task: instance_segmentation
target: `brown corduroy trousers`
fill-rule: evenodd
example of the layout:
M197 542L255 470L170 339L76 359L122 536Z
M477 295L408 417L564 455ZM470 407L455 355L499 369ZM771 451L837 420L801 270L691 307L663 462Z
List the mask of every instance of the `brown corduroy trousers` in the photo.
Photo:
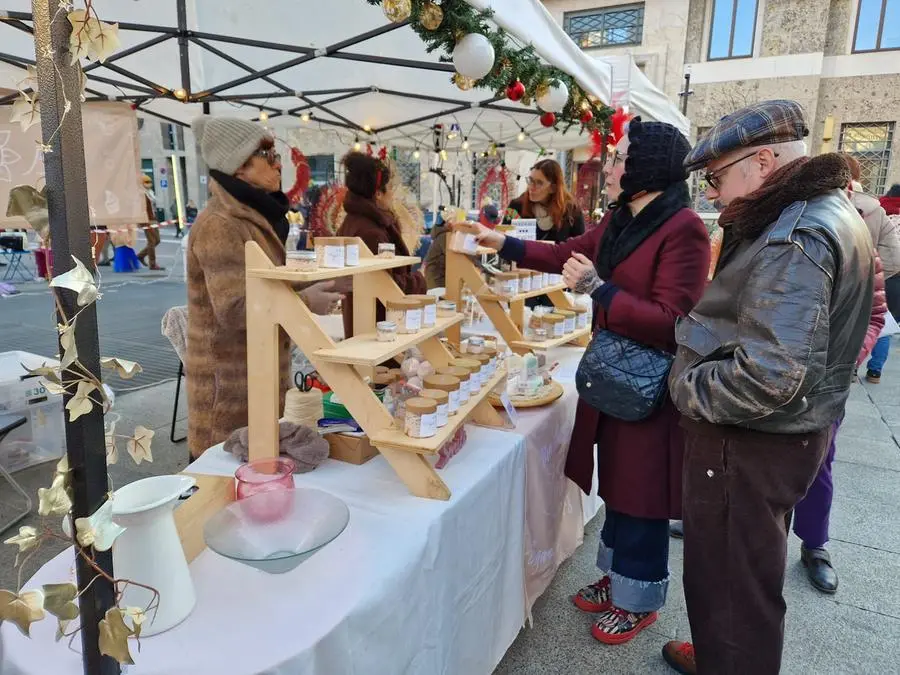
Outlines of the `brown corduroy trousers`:
M681 425L685 429L686 451L683 470L684 544L684 588L699 675L775 675L780 671L786 604L783 597L789 513L811 485L828 449L830 430L804 434L772 434L684 420Z

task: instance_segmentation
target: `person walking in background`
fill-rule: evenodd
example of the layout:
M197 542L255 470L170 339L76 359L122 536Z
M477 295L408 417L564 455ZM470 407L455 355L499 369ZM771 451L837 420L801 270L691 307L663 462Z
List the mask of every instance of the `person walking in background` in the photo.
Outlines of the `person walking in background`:
M871 239L865 225L846 195L851 173L839 154L805 157L807 128L801 107L794 101L778 100L751 105L719 120L684 161L688 171L706 168L707 198L723 206L719 222L725 234L715 274L694 310L676 326L678 349L669 379L672 400L682 414L685 433L684 488L684 590L694 645L671 640L663 649L664 660L677 672L722 675L741 673L778 674L781 665L785 609L783 594L788 530L787 516L810 487L828 451L832 425L842 414L869 322L873 297L875 267Z
M842 154L850 170L852 179L848 189L851 202L863 218L868 228L883 267L888 308L895 319L900 318L900 230L895 223L891 221L878 199L864 192L860 183L861 169L859 162L852 155ZM891 336L880 337L871 352L871 357L867 365L866 381L876 384L880 382L882 371L889 355Z
M691 209L683 161L691 147L686 138L672 125L635 118L605 166L606 191L618 205L607 212L600 225L587 233L553 245L518 240L481 226L477 239L521 267L562 274L569 289L590 294L596 305L594 333L606 331L673 354L676 318L689 312L703 291L709 267L710 243L703 221ZM680 517L684 443L676 409L668 399L642 421L626 421L603 413L579 399L565 473L590 495L596 450L599 493L605 503L605 517L597 559L601 577L577 592L572 601L582 611L597 614L591 634L606 644L626 643L655 621L666 600L668 585L668 521Z
M803 499L796 505L793 515L793 530L801 540L801 560L811 584L824 593L835 593L838 587L838 578L829 554L825 546L829 540L829 524L833 493L832 465L836 450L836 437L843 419L843 411L841 417L832 425L830 442L825 460ZM865 360L878 340L885 323L884 317L888 310L885 294L885 282L881 260L876 250L875 255L875 281L872 307L869 324L864 343L856 362L857 367Z
M145 192L145 201L148 224L143 230L146 240L146 245L137 255L142 265L148 265L150 270L159 271L165 270L164 268L157 265L156 254L156 248L160 243L161 239L154 211L154 203L153 182L149 175L144 174L142 177L142 182ZM157 224L157 228L152 226Z

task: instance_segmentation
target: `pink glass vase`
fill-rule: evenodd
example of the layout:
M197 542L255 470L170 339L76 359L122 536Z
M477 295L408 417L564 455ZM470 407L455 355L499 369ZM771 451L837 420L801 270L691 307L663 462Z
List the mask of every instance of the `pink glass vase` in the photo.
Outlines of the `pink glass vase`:
M248 508L249 515L258 522L274 522L286 516L290 511L292 505L294 484L293 475L296 466L292 459L280 457L269 459L255 460L238 468L235 474L237 484L236 495L238 500L262 493L269 493L269 497L252 500L252 508Z

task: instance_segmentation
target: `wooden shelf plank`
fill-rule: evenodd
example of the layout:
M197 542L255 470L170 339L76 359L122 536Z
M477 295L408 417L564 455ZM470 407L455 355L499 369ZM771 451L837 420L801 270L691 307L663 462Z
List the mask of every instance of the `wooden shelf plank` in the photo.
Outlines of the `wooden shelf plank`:
M533 350L545 350L560 346L584 337L590 335L592 327L588 326L577 330L562 337L552 339L542 342L537 342L525 340L519 341L513 341L509 347L518 347Z
M490 380L474 397L470 397L466 404L462 405L457 414L449 417L447 425L439 429L435 436L422 439L412 438L406 435L401 429L395 428L380 432L370 436L370 443L375 446L408 451L420 454L436 454L445 443L450 440L459 428L465 423L479 403L485 400L490 392L501 382L506 382L506 372L505 367L501 366Z
M312 282L362 274L418 264L421 258L413 256L396 256L392 258L361 258L357 266L329 269L321 268L313 272L305 272L284 266L269 269L253 268L247 269L247 275L251 277L299 282Z
M399 334L394 342L377 342L376 333L364 333L340 342L333 348L321 349L312 353L315 358L334 363L374 367L403 352L413 346L442 333L449 327L463 321L464 314L457 314L451 317L437 317L435 326L421 330L413 334Z
M513 296L502 296L490 293L477 294L478 299L482 300L501 302L509 302L522 301L531 298L536 297L557 291L567 291L567 285L562 283L523 293L519 293Z

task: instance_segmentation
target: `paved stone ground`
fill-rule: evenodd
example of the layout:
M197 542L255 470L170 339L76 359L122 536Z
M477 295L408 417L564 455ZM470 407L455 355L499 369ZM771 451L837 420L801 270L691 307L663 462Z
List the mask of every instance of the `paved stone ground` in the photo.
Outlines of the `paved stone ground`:
M854 385L839 438L835 473L836 494L831 523L832 542L829 546L840 577L840 588L835 596L823 596L809 586L799 559L799 540L791 538L785 593L788 605L784 674L900 674L900 412L900 345L897 341L880 385ZM610 648L590 637L590 619L570 605L569 595L596 576L594 562L602 514L587 527L585 544L564 564L552 585L535 606L533 627L524 628L494 675L592 675L599 672L625 675L670 672L660 658L660 648L669 638L689 639L689 630L681 583L682 543L672 540L670 565L672 574L669 601L657 624L627 645ZM179 279L114 286L118 275L106 286L108 294L101 303L101 332L105 341L118 324L112 316L116 311L132 337L111 336L135 353L119 351L120 356L139 359L145 366L169 345L158 334L159 317L168 306L183 303L184 291ZM156 431L153 446L154 462L137 467L126 457L110 471L115 487L148 475L178 472L187 464L187 446L168 441L175 382L170 381L119 396L114 411L122 417L119 428L126 431L140 423ZM8 308L17 306L38 316L49 309L26 310L34 302L0 298L0 333L3 349L27 349L26 345L8 342ZM52 463L15 474L30 495L51 482ZM0 588L15 587L14 547L0 546ZM0 488L0 523L9 518L16 502L5 485ZM23 324L50 332L44 353L51 353L52 321L48 314L46 319L31 318ZM25 578L60 549L47 546L36 555L25 571ZM171 265L180 254L174 243L164 243L164 265ZM179 412L178 433L184 433L186 410L183 397ZM159 370L160 379L175 371L171 364ZM147 321L143 332L127 323ZM34 524L37 518L31 515L25 524Z

